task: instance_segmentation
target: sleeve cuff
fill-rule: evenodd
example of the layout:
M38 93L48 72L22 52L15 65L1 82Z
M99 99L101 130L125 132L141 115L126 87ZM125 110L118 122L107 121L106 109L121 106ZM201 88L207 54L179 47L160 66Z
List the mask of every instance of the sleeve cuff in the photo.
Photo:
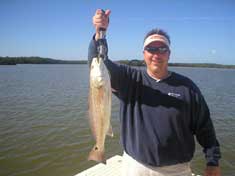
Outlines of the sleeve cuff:
M212 161L208 162L207 161L207 166L219 166L219 161L218 160L216 161L210 162Z
M219 146L213 146L209 148L206 148L202 151L205 153L205 157L207 161L207 166L219 166L219 159L221 158L221 154Z

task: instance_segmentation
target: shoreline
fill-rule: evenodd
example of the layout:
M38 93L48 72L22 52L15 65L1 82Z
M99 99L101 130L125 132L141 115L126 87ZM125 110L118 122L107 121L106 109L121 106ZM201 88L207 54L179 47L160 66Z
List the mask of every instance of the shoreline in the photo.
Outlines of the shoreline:
M60 60L48 58L36 57L1 57L0 55L0 65L10 65L27 64L88 64L87 60ZM189 67L208 68L220 68L231 69L235 69L235 65L227 65L212 63L169 63L169 66L178 67ZM119 61L114 61L116 62L132 66L145 66L145 64L143 60L117 60Z

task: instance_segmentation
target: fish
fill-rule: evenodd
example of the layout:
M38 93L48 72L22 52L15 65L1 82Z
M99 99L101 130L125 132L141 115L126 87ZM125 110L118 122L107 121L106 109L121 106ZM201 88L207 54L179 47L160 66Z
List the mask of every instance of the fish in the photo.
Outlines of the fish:
M111 115L111 102L112 92L111 88L110 75L108 70L104 63L102 58L96 57L97 58L93 58L91 63L90 70L90 76L89 99L89 111L90 127L96 142L89 154L88 159L102 163L106 164L105 153L105 141L106 135L113 137L113 133L112 128L110 123Z

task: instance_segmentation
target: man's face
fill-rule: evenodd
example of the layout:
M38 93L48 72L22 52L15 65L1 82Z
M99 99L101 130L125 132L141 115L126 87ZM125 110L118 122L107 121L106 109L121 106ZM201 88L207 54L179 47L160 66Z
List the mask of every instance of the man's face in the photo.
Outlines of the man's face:
M157 73L158 73L163 70L167 70L168 62L170 54L170 50L166 47L166 45L161 42L160 42L156 41L158 42L154 42L150 43L147 47L146 46L143 52L144 56L144 59L146 63L148 71L154 75Z

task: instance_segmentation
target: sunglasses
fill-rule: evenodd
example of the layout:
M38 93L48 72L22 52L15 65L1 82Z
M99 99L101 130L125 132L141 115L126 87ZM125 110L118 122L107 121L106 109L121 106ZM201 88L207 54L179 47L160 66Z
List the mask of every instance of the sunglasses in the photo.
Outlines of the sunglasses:
M169 51L168 47L162 46L163 47L158 47L146 46L144 50L145 50L152 54L164 54L168 51Z

